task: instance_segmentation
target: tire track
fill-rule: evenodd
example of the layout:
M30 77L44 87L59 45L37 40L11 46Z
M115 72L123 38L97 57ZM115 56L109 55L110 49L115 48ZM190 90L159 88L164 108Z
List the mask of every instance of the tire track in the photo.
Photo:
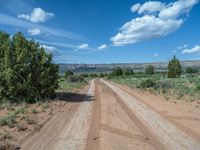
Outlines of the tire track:
M140 130L144 136L144 138L140 138L141 141L145 141L147 143L151 145L156 149L161 149L163 150L167 148L158 140L156 136L151 133L147 128L136 116L126 105L114 91L108 86L104 83L104 85L106 85L112 93L116 99L116 100L118 103L126 113L129 117L136 125ZM117 132L120 134L121 136L121 132ZM134 136L133 134L132 136Z
M103 80L100 80L106 85L111 88L114 93L120 99L118 99L124 109L128 111L126 112L129 113L130 117L133 116L139 124L140 125L144 127L145 131L149 136L153 135L153 143L157 139L164 144L164 146L168 148L169 149L180 150L184 150L191 149L196 150L200 149L200 144L189 136L187 135L183 132L164 119L157 113L148 108L147 106L136 99L118 87L111 84ZM155 142L157 143L156 145L160 143ZM154 137L156 136L157 138ZM162 148L157 148L160 149Z
M131 132L126 131L115 128L105 124L102 124L101 127L103 130L116 134L122 136L127 137L132 139L141 140L139 141L144 141L145 139L139 135L131 133Z
M96 81L95 82L95 100L93 101L92 116L92 121L91 123L89 132L86 145L85 150L98 150L99 148L100 140L101 120L101 110L100 99L100 95L98 87Z

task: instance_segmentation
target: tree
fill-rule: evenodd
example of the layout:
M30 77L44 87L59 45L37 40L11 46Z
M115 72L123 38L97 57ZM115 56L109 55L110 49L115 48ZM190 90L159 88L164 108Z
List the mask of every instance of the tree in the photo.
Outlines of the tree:
M34 102L38 100L52 97L55 93L56 88L58 88L58 77L59 79L58 73L59 69L58 66L53 63L51 54L47 54L44 49L40 47L40 45L32 40L28 40L24 37L22 33L18 32L11 38L7 33L0 32L0 100L6 100L12 102L18 102L23 101L30 102Z
M104 76L104 73L101 72L99 75L100 78L104 78L105 74Z
M154 74L154 67L151 65L147 66L145 69L145 73L150 75Z
M173 78L180 77L180 76L182 72L182 68L180 64L180 62L176 57L175 55L169 62L168 67L168 78Z
M68 77L73 75L74 73L72 71L68 70L66 71L64 76L66 77L64 78L68 78Z
M124 69L123 72L124 75L130 75L134 74L133 70L128 68L129 69Z
M117 67L113 69L112 72L113 77L114 76L118 76L123 75L123 72L121 68L119 67Z
M198 73L198 70L194 68L190 67L187 67L186 69L186 73L190 73L188 74L194 73Z

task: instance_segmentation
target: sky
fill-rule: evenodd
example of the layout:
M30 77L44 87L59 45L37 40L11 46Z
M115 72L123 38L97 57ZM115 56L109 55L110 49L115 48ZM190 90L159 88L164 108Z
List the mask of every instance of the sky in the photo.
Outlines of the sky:
M115 63L129 63L152 62L160 62L167 61L175 55L181 60L200 60L200 5L199 0L164 0L160 1L132 0L41 0L0 0L0 31L8 32L12 36L19 31L23 33L28 39L32 39L40 43L40 46L44 48L47 52L53 54L53 59L55 63L84 63L88 64Z

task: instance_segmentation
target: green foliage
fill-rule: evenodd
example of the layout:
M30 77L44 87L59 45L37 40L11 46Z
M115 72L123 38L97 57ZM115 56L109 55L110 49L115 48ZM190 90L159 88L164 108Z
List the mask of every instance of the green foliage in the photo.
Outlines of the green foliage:
M133 75L134 73L132 69L124 69L123 71L123 75Z
M75 73L71 72L73 71L67 70L64 75L65 78L69 78L68 77L73 75Z
M104 73L100 73L99 76L100 78L104 78L105 74L104 76Z
M141 88L150 88L155 86L157 84L151 79L146 79L142 81L139 86Z
M194 73L198 73L198 70L194 68L188 67L186 69L186 73L190 73L188 74Z
M82 73L84 74L80 74L80 76L86 78L90 76L86 73Z
M99 76L95 73L91 73L90 76L90 77L94 78Z
M173 78L180 77L180 76L182 72L182 68L180 64L180 62L175 56L169 61L168 68L168 78Z
M0 119L0 126L2 126L6 125L11 126L15 123L16 113L12 112L8 114L8 115L1 118Z
M83 82L84 80L85 79L81 76L70 76L68 79L69 82Z
M31 40L27 40L21 33L16 33L11 39L8 33L0 32L0 100L3 100L13 102L20 102L24 101L30 103L47 98L54 96L55 90L58 86L58 65L55 65L52 61L52 54L47 54L43 48L41 48L39 44Z
M112 70L112 74L110 75L115 76L119 76L123 75L123 70L119 67L117 67Z
M149 75L155 74L154 73L154 67L151 65L147 66L145 69L145 73Z

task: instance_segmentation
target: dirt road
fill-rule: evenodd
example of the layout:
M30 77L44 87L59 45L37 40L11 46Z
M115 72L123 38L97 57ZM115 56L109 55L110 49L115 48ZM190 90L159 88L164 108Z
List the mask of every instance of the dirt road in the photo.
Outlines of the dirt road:
M180 129L171 122L167 121L164 117L155 111L126 91L113 83L104 80L98 81L92 81L88 90L84 97L79 102L71 102L67 104L64 107L62 111L54 115L51 120L46 123L39 132L28 138L22 145L22 149L33 150L53 149L81 150L95 150L99 149L106 150L115 150L152 149L152 150L156 149L185 150L187 149L196 150L200 149L200 141L194 137Z

